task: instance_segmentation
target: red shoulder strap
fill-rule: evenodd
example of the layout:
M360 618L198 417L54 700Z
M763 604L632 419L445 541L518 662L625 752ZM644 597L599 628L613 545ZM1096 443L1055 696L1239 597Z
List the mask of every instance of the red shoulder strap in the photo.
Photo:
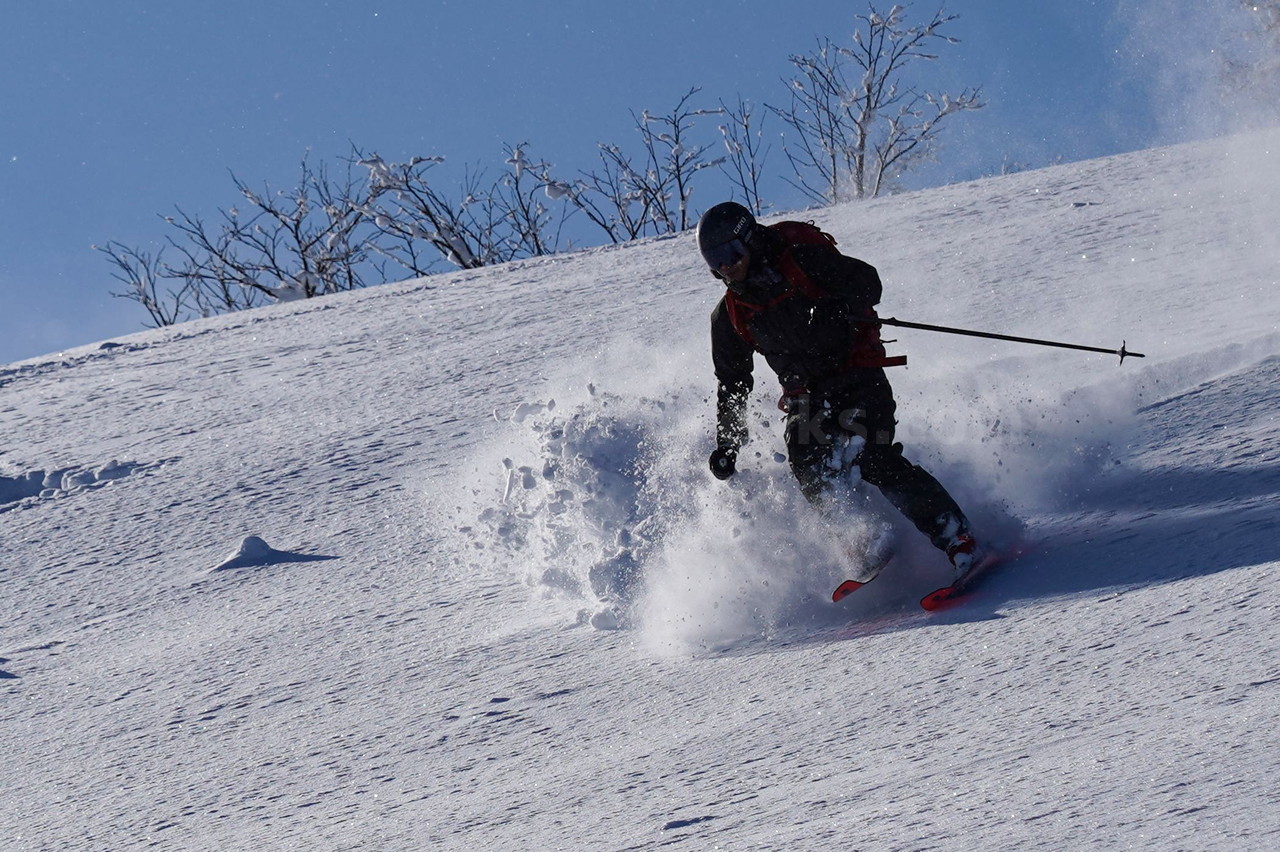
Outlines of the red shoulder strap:
M741 301L731 290L726 292L724 302L729 321L741 339L755 350L754 338L749 329L749 320L751 313L760 308Z
M784 221L766 227L783 239L784 248L779 258L779 271L784 275L793 293L798 291L810 298L817 299L826 295L801 268L792 256L791 248L798 245L822 245L834 250L837 243L833 236L819 228L812 222Z
M779 269L787 284L786 289L776 298L764 305L752 304L741 299L731 291L726 292L725 303L729 319L738 335L754 349L756 344L749 328L750 319L755 313L773 306L800 293L811 299L821 298L825 294L804 272L790 254L793 245L826 245L834 249L836 241L833 236L821 230L813 222L783 221L765 227L782 238L783 250L778 260Z

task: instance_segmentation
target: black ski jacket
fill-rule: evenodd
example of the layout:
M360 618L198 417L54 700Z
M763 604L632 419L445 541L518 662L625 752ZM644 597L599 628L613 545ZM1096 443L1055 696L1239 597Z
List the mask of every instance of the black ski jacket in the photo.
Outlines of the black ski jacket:
M832 246L814 244L790 246L790 256L822 295L816 299L799 292L783 297L792 288L779 269L779 260L787 248L779 236L760 226L752 239L749 272L746 281L729 285L739 299L757 306L747 324L750 340L740 335L733 325L723 296L711 315L712 358L718 383L717 406L717 441L720 446L739 447L746 440L745 403L753 387L753 352L761 353L787 392L819 391L825 387L859 381L859 374L871 370L884 376L880 367L847 367L850 350L862 326L853 319L874 316L873 307L880 301L882 286L876 269L863 261L844 255Z

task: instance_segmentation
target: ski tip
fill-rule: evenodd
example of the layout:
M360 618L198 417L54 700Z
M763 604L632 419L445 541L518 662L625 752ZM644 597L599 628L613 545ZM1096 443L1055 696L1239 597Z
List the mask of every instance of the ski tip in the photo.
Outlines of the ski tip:
M942 610L955 603L961 595L953 586L948 586L936 590L925 596L920 601L920 605L924 610L932 612Z
M845 580L836 588L832 594L832 602L839 602L853 592L862 587L865 583L853 580Z

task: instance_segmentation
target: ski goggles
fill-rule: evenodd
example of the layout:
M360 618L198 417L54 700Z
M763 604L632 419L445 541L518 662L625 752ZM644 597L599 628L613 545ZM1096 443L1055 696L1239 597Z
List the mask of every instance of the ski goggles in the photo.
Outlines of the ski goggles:
M739 262L747 253L746 247L741 239L736 238L725 243L702 250L702 255L712 270L717 270L726 266L731 266Z

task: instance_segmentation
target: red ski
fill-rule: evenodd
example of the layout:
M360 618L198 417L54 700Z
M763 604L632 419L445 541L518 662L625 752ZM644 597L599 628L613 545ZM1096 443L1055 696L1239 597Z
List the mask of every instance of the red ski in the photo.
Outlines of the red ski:
M850 594L866 584L866 582L851 580L845 580L835 589L832 595L833 602L838 602L842 600Z
M873 558L871 564L864 567L860 574L864 579L860 580L848 579L844 580L832 593L832 602L839 602L858 589L876 579L894 557L894 553L891 551L869 554Z
M966 573L962 575L950 585L942 587L923 597L919 603L926 611L938 611L957 604L997 567L1005 561L1007 557L997 552L988 552L980 557Z

